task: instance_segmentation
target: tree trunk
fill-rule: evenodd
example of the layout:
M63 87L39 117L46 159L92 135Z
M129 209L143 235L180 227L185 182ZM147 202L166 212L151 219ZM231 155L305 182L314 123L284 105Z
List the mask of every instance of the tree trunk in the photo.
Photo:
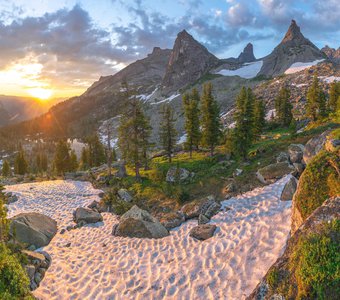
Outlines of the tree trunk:
M210 155L213 156L214 154L214 146L211 146L210 149Z
M137 181L140 181L141 178L139 170L139 165L138 164L139 163L135 164L135 176Z

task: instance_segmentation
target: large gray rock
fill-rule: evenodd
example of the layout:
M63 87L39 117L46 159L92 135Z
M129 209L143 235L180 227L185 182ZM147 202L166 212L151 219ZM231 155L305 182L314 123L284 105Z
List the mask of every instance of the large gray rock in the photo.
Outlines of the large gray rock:
M33 245L38 248L45 246L49 244L51 240L57 232L57 222L51 218L42 214L38 213L22 213L10 219L11 220L10 229L10 233L11 237L21 243L27 244L29 246Z
M138 206L134 205L129 211L122 215L119 224L115 225L113 228L112 234L116 236L128 237L133 238L161 238L165 237L169 235L168 231L159 221L146 211L139 208Z
M324 132L321 135L314 137L307 142L304 149L303 155L303 159L306 164L308 164L312 159L315 156L319 153L324 146L327 140L327 137L331 131L332 130L328 130Z
M289 162L289 154L285 152L280 152L276 159L276 160L278 163L281 162Z
M219 211L221 207L220 203L216 202L215 198L213 196L209 196L203 199L195 200L185 205L181 208L181 212L185 215L186 219L189 219L196 218L201 214L203 214L209 218L210 218L214 215Z
M171 167L168 171L166 175L166 181L172 183L184 181L190 176L190 172L187 170L183 168Z
M103 220L103 218L100 213L88 208L80 207L78 208L77 208L73 215L74 219L74 220L77 224L86 222L86 224L90 223L94 223L99 222Z
M118 195L120 199L126 202L130 202L134 199L133 198L129 192L125 189L119 189L118 191Z
M271 164L265 167L258 170L256 174L257 178L263 183L265 184L275 182L276 180L281 178L286 175L294 172L295 168L287 162L279 162L281 163L277 163Z
M170 213L169 213L162 215L159 219L162 225L168 230L175 228L179 226L184 222L185 222L185 217L183 213L181 212L172 212Z
M205 240L210 238L213 236L216 229L217 228L216 225L208 224L201 224L191 229L190 233L189 234L190 236L195 238L199 240Z
M283 201L289 201L293 199L293 196L297 188L297 184L298 182L296 178L292 176L289 180L284 187L282 192L281 195L280 200Z
M302 159L303 159L303 155L304 147L302 144L291 144L290 146L289 144L288 150L289 156L291 163L301 163Z

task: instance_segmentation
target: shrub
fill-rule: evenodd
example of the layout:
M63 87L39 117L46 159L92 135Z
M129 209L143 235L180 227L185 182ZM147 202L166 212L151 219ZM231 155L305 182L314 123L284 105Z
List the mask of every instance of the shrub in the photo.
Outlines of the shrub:
M29 280L26 274L15 255L12 254L4 244L0 244L0 299L12 300L19 299L33 299L30 297L29 284Z
M115 214L120 215L121 215L128 211L133 205L133 204L120 199L117 193L118 192L118 188L113 188L112 190L105 195L103 199L104 203L111 207L112 210Z

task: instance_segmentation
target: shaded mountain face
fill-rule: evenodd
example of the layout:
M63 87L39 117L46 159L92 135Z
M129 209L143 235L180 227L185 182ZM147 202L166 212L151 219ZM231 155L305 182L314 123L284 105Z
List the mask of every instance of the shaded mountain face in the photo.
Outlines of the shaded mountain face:
M10 116L8 112L5 108L1 102L0 103L0 126L8 125L10 121Z
M238 57L238 61L241 63L246 63L255 61L256 59L253 52L253 45L250 43L248 43L246 47L244 49L240 54Z
M291 24L286 34L280 44L274 49L272 53L263 59L263 65L259 73L260 74L268 76L275 76L283 73L294 63L301 62L303 63L308 62L312 62L318 60L325 59L325 56L314 44L304 37L300 30L300 28L293 19Z
M335 62L340 63L340 47L337 49L331 48L327 45L320 50L331 60Z
M160 85L165 74L171 51L170 49L160 49L159 47L155 47L152 53L145 58L137 61L129 65L114 75L102 77L87 90L84 95L89 96L106 93L111 93L116 90L119 90L123 81L127 81L129 85L135 88L138 87L137 92L141 94L147 94L153 91L156 86Z
M199 79L211 69L215 67L219 64L219 59L212 54L202 45L198 42L189 34L184 30L177 35L164 78L161 86L166 94L170 91L175 91L192 83Z

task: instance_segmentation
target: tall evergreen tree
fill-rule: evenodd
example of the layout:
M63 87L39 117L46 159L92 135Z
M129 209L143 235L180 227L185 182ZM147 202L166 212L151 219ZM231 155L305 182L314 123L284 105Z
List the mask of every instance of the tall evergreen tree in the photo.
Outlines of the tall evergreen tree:
M126 162L131 164L134 166L136 179L140 179L140 169L141 165L146 163L147 154L151 145L149 142L149 137L151 133L149 122L144 113L141 104L139 100L135 99L135 97L130 97L127 85L124 90L126 97L127 109L121 118L118 133L119 137L118 141L119 147L122 153L122 157Z
M64 173L70 171L71 167L70 152L69 154L70 149L68 144L65 140L60 140L57 145L54 160L54 165L56 170L58 174L64 175Z
M6 160L4 160L2 167L2 176L5 177L9 177L11 175L11 171L9 162Z
M328 107L330 112L336 112L340 96L340 82L334 82L330 84L329 96Z
M290 92L288 88L284 87L282 88L281 88L278 95L275 100L276 120L277 118L278 123L283 126L289 126L293 117L292 112L292 105L289 100L290 98Z
M325 116L326 114L326 97L319 84L319 80L316 74L314 76L312 84L308 90L307 95L307 105L306 107L307 115L314 121Z
M2 191L4 189L2 185L0 185L0 247L2 242L3 243L7 240L9 227L9 221L7 218L7 211L5 205L4 206L5 200L5 196Z
M183 97L183 104L185 120L185 126L184 124L186 135L186 140L185 145L188 149L190 154L190 159L192 156L192 152L194 148L198 149L199 144L201 136L200 127L200 121L199 116L200 112L199 108L200 96L197 89L193 89L191 94L185 94Z
M263 131L265 124L265 107L264 102L260 100L256 100L255 102L254 113L254 136L256 140L259 137Z
M243 87L240 92L237 98L236 104L235 121L235 127L234 144L235 152L245 159L247 158L247 154L250 147L252 143L254 136L254 109L255 97L252 92L250 88L246 89L247 88Z
M27 161L25 157L25 154L23 149L20 149L16 156L14 164L14 170L15 174L21 175L25 175L28 171L28 165Z
M94 167L99 166L104 163L105 163L106 160L105 151L104 147L99 138L97 134L95 134L87 138L88 152L89 155L88 158L89 167Z
M48 158L46 154L47 153L41 153L40 158L40 166L41 172L46 172L48 169Z
M165 150L168 157L169 163L171 163L172 159L172 155L174 148L176 144L177 132L175 128L175 124L176 120L174 116L174 112L170 105L168 104L163 106L162 113L162 118L160 128L160 141L163 148Z
M81 164L81 168L84 170L88 169L90 167L89 164L89 149L87 147L83 147L82 149L81 156L81 160L80 158Z
M210 153L213 157L215 147L218 145L222 132L221 127L220 116L220 112L218 104L214 98L212 94L212 89L213 87L211 83L208 83L203 85L203 92L201 101L202 123L202 144L210 148Z
M78 161L77 156L74 150L72 150L70 154L70 169L69 171L73 172L77 170L79 165L78 166Z

